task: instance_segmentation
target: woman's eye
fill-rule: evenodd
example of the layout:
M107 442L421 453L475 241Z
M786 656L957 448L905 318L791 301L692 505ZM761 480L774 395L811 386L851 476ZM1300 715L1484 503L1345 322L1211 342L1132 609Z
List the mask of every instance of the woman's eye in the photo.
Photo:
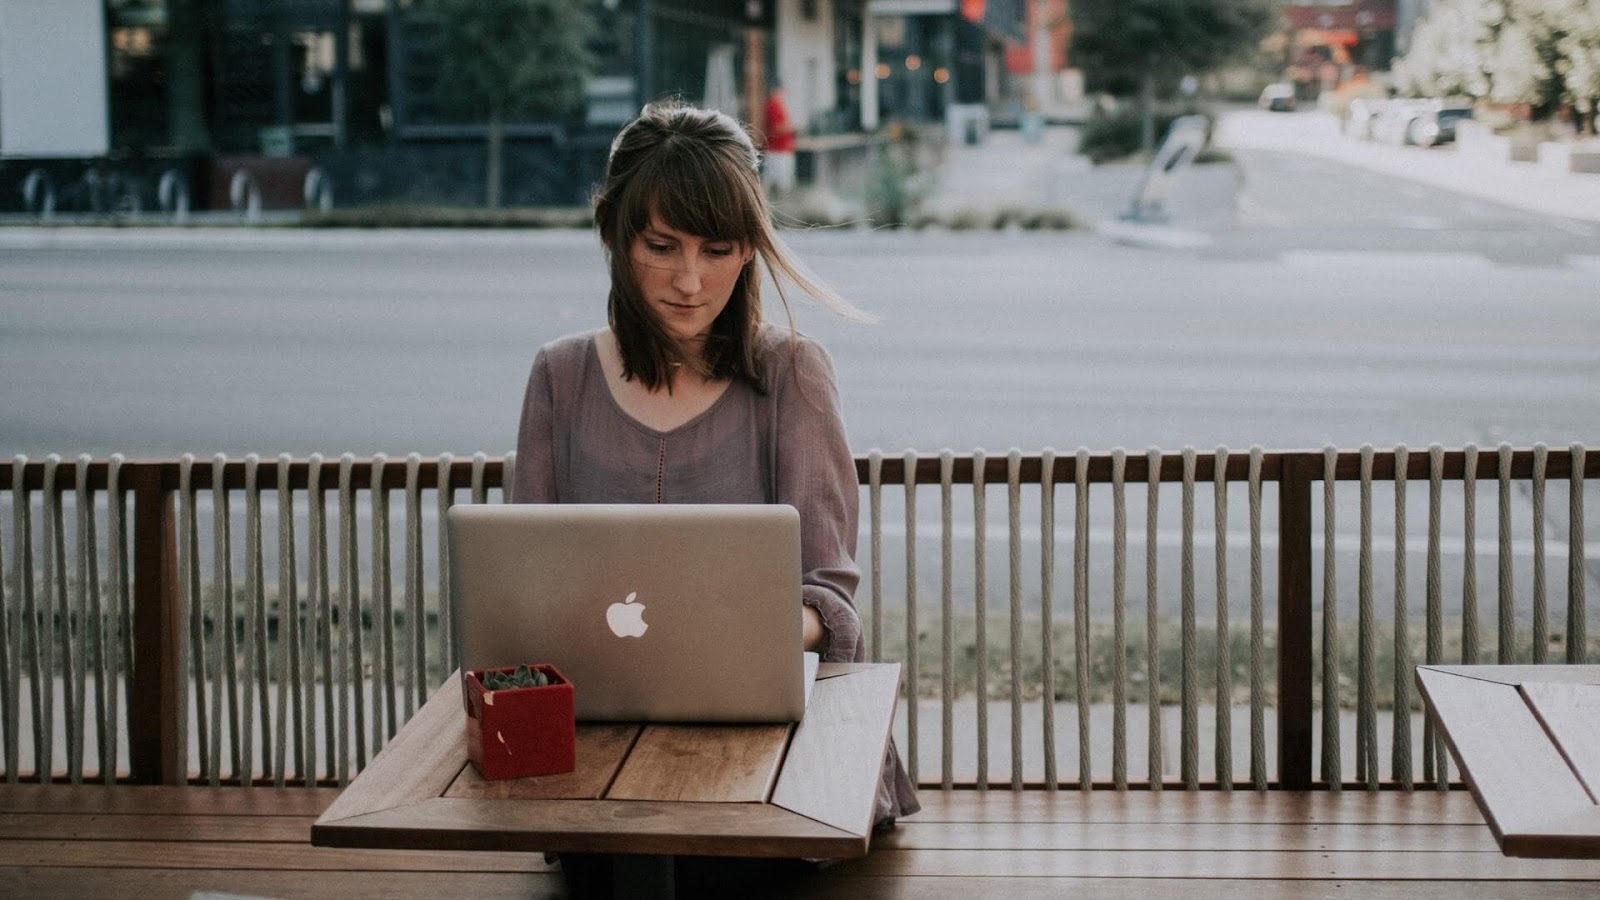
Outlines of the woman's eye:
M707 248L706 252L710 255L718 257L725 257L733 254L734 250L730 247L719 247L717 248Z
M671 246L663 244L647 242L646 247L650 252L658 254L665 254L671 251Z

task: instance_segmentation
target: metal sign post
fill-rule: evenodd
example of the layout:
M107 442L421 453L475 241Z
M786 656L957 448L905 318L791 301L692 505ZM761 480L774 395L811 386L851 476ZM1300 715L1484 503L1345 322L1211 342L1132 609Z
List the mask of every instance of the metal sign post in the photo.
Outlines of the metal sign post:
M1187 115L1174 120L1166 136L1146 169L1128 211L1121 217L1125 220L1140 222L1162 222L1166 220L1165 206L1173 185L1179 175L1194 159L1206 144L1209 121L1204 115Z

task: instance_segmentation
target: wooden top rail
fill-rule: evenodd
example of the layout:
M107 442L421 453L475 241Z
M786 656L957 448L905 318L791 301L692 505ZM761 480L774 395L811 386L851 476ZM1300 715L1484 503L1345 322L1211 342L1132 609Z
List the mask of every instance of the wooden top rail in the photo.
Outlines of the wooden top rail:
M1279 481L1288 458L1314 461L1311 480L1323 480L1323 451L1267 451L1262 458L1262 480ZM180 463L173 460L127 460L123 469L158 470L162 490L179 487ZM1572 453L1566 446L1549 448L1544 475L1555 480L1571 477ZM448 467L448 487L462 489L472 487L474 460L455 456ZM940 456L923 454L916 457L914 477L917 484L939 484L941 464ZM387 489L405 488L407 463L404 457L387 459L381 469L381 486ZM1087 477L1091 483L1111 483L1113 454L1099 451L1089 457ZM1336 481L1360 479L1361 452L1339 450L1335 470ZM983 477L987 484L1003 484L1007 481L1009 461L1004 452L984 457ZM1148 481L1150 465L1142 452L1128 452L1123 476L1127 483ZM1427 448L1412 448L1405 475L1410 479L1428 479L1432 463ZM884 484L904 484L905 457L884 454L879 477ZM1021 457L1019 477L1022 483L1040 484L1043 473L1043 455L1034 452ZM1177 482L1183 479L1183 454L1162 453L1158 476L1161 482ZM1396 476L1393 447L1374 452L1373 479L1387 482ZM1480 448L1475 475L1486 479L1499 477L1499 455L1497 447ZM1528 479L1534 474L1535 451L1521 448L1512 453L1511 478ZM1250 453L1230 452L1224 477L1229 481L1246 481L1249 475ZM1055 456L1052 481L1058 483L1075 481L1077 462L1072 451ZM1466 452L1452 449L1444 454L1443 479L1460 480L1466 475ZM952 481L957 484L973 484L975 467L972 453L961 453L953 458ZM257 469L257 486L262 489L278 488L278 464L276 458L262 458ZM318 483L325 491L339 488L340 458L328 457L321 464ZM372 488L373 459L356 459L351 472L352 487L363 490ZM418 487L432 490L439 486L439 459L424 458L418 470ZM210 459L197 459L191 473L191 484L197 491L214 487ZM103 491L108 485L110 462L96 459L88 467L88 488ZM308 489L311 465L303 458L289 463L289 488ZM32 459L24 465L24 490L42 490L45 462ZM230 459L223 468L227 488L243 488L247 466L242 459ZM498 487L504 480L504 458L492 457L483 464L483 481L486 487ZM56 490L72 490L76 484L76 460L63 458L58 465ZM1195 480L1209 481L1215 479L1215 452L1196 452ZM1585 451L1583 477L1600 477L1600 451ZM0 491L13 489L15 466L0 461ZM858 480L865 485L870 477L870 458L860 454L855 459Z

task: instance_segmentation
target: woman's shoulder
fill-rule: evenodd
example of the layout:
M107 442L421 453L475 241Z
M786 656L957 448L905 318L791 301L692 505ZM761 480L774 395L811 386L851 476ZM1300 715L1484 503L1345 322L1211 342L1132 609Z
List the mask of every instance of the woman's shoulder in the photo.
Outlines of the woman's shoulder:
M536 360L542 358L546 367L551 371L564 373L574 371L584 363L588 356L598 331L590 331L560 337L545 344L537 351Z
M795 389L802 396L808 396L817 389L829 394L836 390L834 369L831 356L821 343L800 331L781 326L766 324L758 334L759 355L769 393L774 399L787 395Z
M820 368L826 369L831 368L831 357L821 343L797 329L766 323L758 331L756 336L757 356L769 374L778 374L793 369L808 375Z

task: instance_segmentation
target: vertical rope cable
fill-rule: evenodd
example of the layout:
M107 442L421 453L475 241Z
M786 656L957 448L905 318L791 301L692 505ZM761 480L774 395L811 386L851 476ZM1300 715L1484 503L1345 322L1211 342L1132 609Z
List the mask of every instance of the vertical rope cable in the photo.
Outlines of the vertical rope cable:
M41 782L48 783L54 779L54 738L55 678L58 672L56 647L61 646L62 704L64 718L70 723L74 718L70 660L72 650L67 622L68 616L64 568L64 540L59 479L60 455L50 453L45 460L43 486L41 491L44 559L43 574L45 626L44 630L45 712L45 768Z
M1266 687L1266 665L1262 536L1262 472L1265 451L1258 445L1253 445L1249 450L1248 491L1250 547L1250 611L1251 685L1251 787L1258 792L1268 790L1267 755L1265 725Z
M132 663L128 544L126 537L126 508L121 479L121 468L125 461L123 454L111 454L108 466L108 538L110 553L110 586L113 626L111 635L110 666L112 673L120 673L121 680L114 678L108 688L109 729L106 758L109 762L108 783L114 783L119 775L118 764L122 725L122 697L131 697Z
M1041 595L1040 625L1041 645L1041 705L1045 788L1047 792L1056 792L1059 786L1056 761L1054 706L1056 700L1053 610L1055 551L1054 467L1056 454L1052 448L1044 448L1041 458L1040 497ZM1080 695L1086 687L1080 682L1078 688Z
M918 705L919 647L917 617L916 538L916 451L907 449L903 456L904 511L905 527L905 631L907 672L906 683L908 739L907 770L913 785L918 781L919 710Z
M72 649L72 676L66 683L72 685L72 706L76 714L67 721L67 780L76 785L83 784L83 752L88 741L88 653L91 639L88 606L91 546L87 543L93 523L94 506L90 498L90 457L78 455L74 483L74 505L77 510L74 537L74 555L75 577L67 588L67 641ZM67 566L61 565L61 581L67 581Z
M287 782L290 743L293 743L293 763L296 775L304 776L304 749L301 743L303 718L299 678L299 617L293 505L293 494L289 485L291 457L286 453L279 455L277 471L278 567L277 623L276 724L277 743L275 761L276 785L282 788Z
M988 737L988 671L986 588L987 584L986 565L987 525L985 476L986 452L980 448L973 452L973 500L975 535L974 548L975 670L975 693L977 733L977 790L987 791L989 786Z
M883 581L882 548L883 543L882 502L882 468L883 456L879 449L874 448L869 454L869 504L871 563L870 580L870 621L871 625L870 662L881 662L883 657Z
M87 483L91 456L81 453L76 461L75 502L77 513L76 548L76 582L73 600L74 610L79 621L80 650L75 657L77 700L79 715L77 739L78 769L75 784L83 779L83 760L88 739L87 686L91 669L95 686L96 756L103 745L105 703L103 674L101 668L103 657L99 643L99 589L96 565L99 551L95 534L94 498ZM103 769L104 759L100 756L96 764Z
M1020 518L1020 481L1021 451L1012 447L1007 458L1009 571L1010 577L1010 656L1009 660L1011 696L1011 786L1013 791L1020 791L1023 786L1021 657L1022 651L1022 588Z
M1186 790L1197 790L1199 786L1198 765L1198 706L1196 618L1194 590L1194 486L1196 478L1197 454L1191 445L1182 449L1180 592L1181 598L1181 729L1180 737L1181 775Z
M214 623L212 661L211 734L208 766L213 787L220 784L221 752L222 697L224 689L227 697L227 715L229 724L231 777L245 782L249 776L243 769L242 749L248 738L242 735L238 664L237 624L232 563L231 519L225 475L227 460L226 455L218 453L212 459L213 553L213 588L211 609Z
M1330 791L1339 792L1342 786L1339 681L1338 600L1335 555L1335 488L1338 450L1330 445L1324 448L1324 544L1323 575L1322 718L1322 776Z
M256 704L254 687L257 679L258 644L264 644L264 615L258 619L258 611L264 607L261 523L258 478L259 457L252 453L245 456L246 538L246 596L244 653L245 663L242 688L243 700L242 732L243 758L242 764L244 785L253 785L255 774L254 760L255 740L254 720ZM263 775L269 775L271 740L270 729L266 720L268 711L263 684L261 707L263 721L262 736ZM265 647L260 654L260 680L265 681Z
M440 666L432 671L427 679L429 685L439 684L443 679L458 668L453 616L454 603L452 594L450 548L448 529L448 512L454 501L454 492L451 479L454 456L447 452L439 456L437 464L437 487L436 492L438 531L437 535L438 585L437 603L439 620L440 650Z
M1465 445L1463 482L1464 500L1463 555L1463 639L1462 663L1470 665L1478 662L1479 625L1478 621L1476 571L1476 483L1479 451L1475 444Z
M15 784L19 777L20 748L19 725L20 685L20 625L15 584L16 567L6 568L4 553L4 542L0 540L0 732L4 734L3 748L5 781Z
M472 457L470 496L472 504L484 504L487 500L486 475L487 455L481 451L477 451Z
M383 481L388 455L377 452L372 458L370 470L370 488L372 541L371 562L371 600L373 637L379 657L376 669L381 674L373 680L373 708L371 741L374 753L379 752L396 730L395 652L393 634L393 613L388 492Z
M354 744L355 769L358 773L366 764L364 691L362 681L362 657L359 556L353 479L354 455L348 452L341 455L339 473L339 573L340 593L338 615L340 628L345 632L339 641L338 780L341 786L349 783L352 736Z
M1112 452L1113 550L1113 780L1116 791L1126 791L1128 786L1127 763L1127 649L1125 625L1126 581L1126 535L1127 523L1125 493L1126 451L1117 446Z
M1517 662L1513 597L1511 509L1511 471L1513 452L1511 444L1502 442L1498 448L1498 566L1497 573L1498 625L1497 663L1510 664Z
M1443 477L1445 454L1443 447L1436 443L1429 446L1429 514L1426 567L1426 663L1436 665L1443 662L1442 565L1441 541ZM1448 790L1448 767L1444 742L1434 727L1431 716L1424 716L1424 779L1433 782L1437 790Z
M27 658L30 707L34 737L34 772L43 781L48 781L49 764L47 758L48 731L44 726L43 692L41 630L34 578L32 524L32 503L25 481L27 457L19 454L13 458L13 525L14 593L22 611L22 622L19 630L20 649L19 656ZM10 749L17 742L17 728L7 732L8 754L18 756L18 751ZM20 695L20 658L17 664L18 676L14 681L14 688ZM14 783L19 766L9 766L7 771L14 774L9 780Z
M1394 574L1394 650L1391 777L1407 792L1413 789L1413 759L1410 716L1412 707L1411 688L1414 667L1409 636L1407 574L1407 480L1410 454L1406 446L1400 445L1394 449L1394 509L1395 513Z
M501 497L501 504L510 504L514 496L516 452L512 451L504 454L502 464Z
M1377 760L1375 697L1373 600L1372 585L1372 481L1375 452L1372 444L1364 444L1360 449L1360 463L1358 589L1358 649L1357 780L1363 782L1368 790L1377 790L1380 775Z
M1159 448L1149 447L1146 452L1147 474L1146 515L1146 587L1145 596L1146 614L1147 726L1148 778L1151 791L1160 792L1163 788L1164 766L1163 730L1161 716L1161 682L1160 645L1158 631L1158 537L1160 473L1162 458Z
M44 563L42 572L44 593L43 665L46 681L44 693L45 709L43 742L46 748L42 782L49 783L55 776L54 762L55 682L57 671L57 646L62 645L62 701L63 715L69 724L73 719L73 696L70 665L71 645L67 622L68 615L65 585L64 541L59 480L60 455L50 454L45 459L43 485L41 491Z
M423 576L420 476L421 456L413 452L407 455L405 493L406 525L404 593L407 606L405 634L407 653L405 676L404 715L407 722L426 699L427 686L423 670L426 657L425 639L426 635L422 586Z
M943 790L950 790L953 785L953 741L954 733L953 710L954 691L953 654L954 637L953 606L953 537L952 490L954 459L953 451L947 448L940 451L941 547L941 785Z
M1088 473L1090 455L1088 449L1080 446L1076 452L1074 471L1075 481L1074 591L1075 678L1079 729L1079 788L1086 792L1092 789L1091 696L1091 659L1089 593L1089 523L1090 501ZM1053 543L1053 534L1045 539Z
M117 756L110 752L117 734L117 702L114 697L117 687L117 669L110 668L115 631L111 629L105 610L111 599L103 594L99 561L110 548L113 533L107 527L106 544L102 549L91 497L88 521L88 566L86 572L90 594L90 627L93 631L94 675L94 720L96 724L94 747L99 755L98 779L107 785L117 784ZM110 487L107 481L106 506L110 509ZM78 485L87 484L89 473L85 471ZM88 469L88 456L84 455L83 466Z
M207 677L207 658L204 619L204 598L201 582L196 488L193 484L194 455L186 453L180 458L179 477L179 511L178 566L181 603L187 631L179 659L189 658L194 688L194 716L196 727L199 776L209 781L215 779L211 765L209 711L206 697ZM180 771L189 772L187 739L179 753ZM190 716L179 707L180 734L187 736Z
M1583 444L1575 442L1568 447L1571 457L1571 474L1569 478L1569 520L1568 589L1567 660L1568 664L1585 664L1587 657L1586 616L1586 583L1583 496L1586 452Z
M312 710L317 684L321 687L322 723L320 739L324 750L322 771L328 778L336 777L337 765L335 736L336 732L334 691L336 678L333 662L333 627L327 535L325 495L322 485L324 457L319 453L312 453L308 460L308 517L309 565L308 579L310 614L316 624L316 654L306 653L313 674L308 680L307 708ZM307 747L314 746L311 732L317 719L308 714ZM318 785L314 764L306 783L307 788ZM320 664L321 678L315 678ZM310 759L315 761L315 753L310 753Z
M1216 632L1217 660L1215 676L1216 702L1215 770L1219 791L1230 792L1233 786L1232 765L1232 730L1231 717L1232 695L1231 633L1228 604L1227 569L1227 468L1230 456L1227 446L1218 446L1215 451L1213 473L1214 499L1214 554L1216 597Z
M1535 664L1545 664L1548 660L1549 639L1546 588L1545 507L1548 454L1548 446L1541 442L1533 447L1534 465L1532 476L1532 528L1533 550L1532 599L1532 659Z

